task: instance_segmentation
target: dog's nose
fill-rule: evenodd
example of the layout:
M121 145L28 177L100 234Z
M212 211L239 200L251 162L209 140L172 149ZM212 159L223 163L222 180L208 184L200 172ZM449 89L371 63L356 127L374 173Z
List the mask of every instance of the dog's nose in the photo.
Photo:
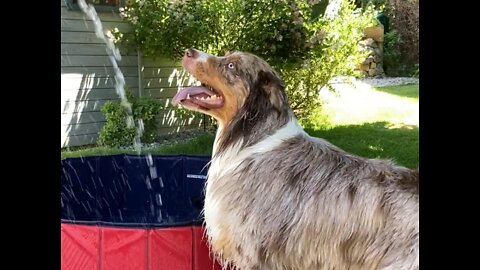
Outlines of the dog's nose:
M192 48L188 48L185 53L185 57L191 58L195 58L197 56L197 52L196 50Z

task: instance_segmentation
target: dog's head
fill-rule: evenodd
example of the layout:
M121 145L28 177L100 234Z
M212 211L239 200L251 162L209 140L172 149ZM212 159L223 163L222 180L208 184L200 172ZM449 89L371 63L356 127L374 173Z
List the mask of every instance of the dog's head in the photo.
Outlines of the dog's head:
M182 61L184 68L194 77L201 82L201 86L191 86L183 89L177 93L173 99L173 105L181 104L188 109L198 111L212 116L218 120L221 126L227 126L237 117L248 117L250 122L268 115L285 113L288 109L288 103L282 80L273 68L261 58L249 53L239 52L227 53L222 57L215 56L193 49L187 49Z

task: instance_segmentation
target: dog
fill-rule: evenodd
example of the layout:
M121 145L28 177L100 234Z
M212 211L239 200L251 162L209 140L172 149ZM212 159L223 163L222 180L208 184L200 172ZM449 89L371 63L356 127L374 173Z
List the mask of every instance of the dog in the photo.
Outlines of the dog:
M298 123L289 105L283 81L275 70L261 58L247 52L233 52L218 57L191 48L186 50L182 63L184 68L202 84L181 89L173 99L171 103L215 117L218 124L205 190L204 216L208 242L213 253L223 265L243 270L291 270L322 269L411 270L419 268L419 172L395 164L389 160L369 159L350 154L322 139L309 136Z

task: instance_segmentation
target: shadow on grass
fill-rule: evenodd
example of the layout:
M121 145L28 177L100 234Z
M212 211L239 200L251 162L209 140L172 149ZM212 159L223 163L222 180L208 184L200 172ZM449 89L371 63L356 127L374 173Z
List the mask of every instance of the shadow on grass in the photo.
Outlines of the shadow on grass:
M305 129L312 136L323 138L346 151L357 155L369 158L383 158L395 160L399 164L411 168L417 168L419 160L419 128L416 126L392 126L387 122L376 122L359 125L354 125L338 126L334 128L326 130L318 129ZM211 154L214 137L213 133L200 136L189 142L160 148L156 153L161 154L176 154L180 153L187 154L212 155Z
M410 84L408 85L396 86L376 87L375 90L381 92L383 92L398 96L403 97L418 99L419 97L419 85L417 84Z
M388 122L375 122L373 123L367 123L360 125L352 125L338 126L331 129L324 130L305 129L309 134L316 137L322 138L328 141L346 151L357 155L369 158L380 158L391 159L401 165L411 168L417 168L419 161L419 128L415 126L392 127Z

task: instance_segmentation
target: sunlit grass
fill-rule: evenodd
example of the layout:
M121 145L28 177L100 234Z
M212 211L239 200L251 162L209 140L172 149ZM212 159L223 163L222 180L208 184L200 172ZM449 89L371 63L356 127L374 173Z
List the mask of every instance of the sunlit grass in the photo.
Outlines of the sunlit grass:
M315 116L323 115L317 122L329 126L347 125L380 122L386 122L392 125L418 126L419 120L419 114L418 97L419 87L416 83L415 85L376 88L372 88L368 86L356 87L343 87L334 93L327 90L321 90L321 97L323 102L322 111ZM328 123L324 123L326 119Z
M321 137L347 151L364 157L392 159L402 165L413 168L418 167L419 157L419 84L376 88L364 86L358 88L348 87L343 87L335 93L326 91L321 94L323 105L304 125L307 132L313 136Z

